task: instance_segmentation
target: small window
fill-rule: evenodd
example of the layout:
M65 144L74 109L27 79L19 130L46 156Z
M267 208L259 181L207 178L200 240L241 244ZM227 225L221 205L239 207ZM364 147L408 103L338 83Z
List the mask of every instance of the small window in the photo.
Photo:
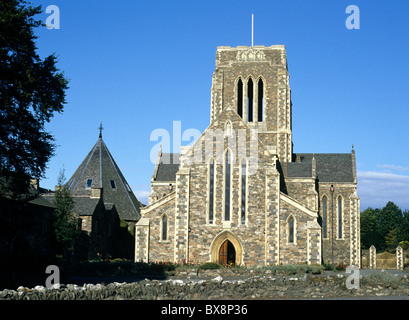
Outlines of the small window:
M288 242L290 243L294 243L294 221L293 217L289 217L291 218L288 221Z
M86 186L87 188L91 188L92 184L92 179L87 179Z
M110 180L110 184L112 189L116 189L116 185L114 180Z
M343 213L342 208L342 199L340 196L338 199L338 238L341 239L342 239L343 234L342 233L342 223L343 219L342 214Z
M209 224L213 224L214 214L214 163L212 159L209 165L209 167L210 172L209 173L209 215L208 220L209 218Z
M323 233L323 238L327 238L328 237L327 234L327 198L325 195L322 200L323 206L323 219L322 223Z
M225 157L225 195L224 193L225 201L225 205L224 220L229 222L230 218L230 209L231 185L231 162L230 155L229 151L227 151Z
M162 220L162 240L165 241L167 240L167 216L165 215L163 215Z
M241 224L245 224L246 220L246 175L246 164L245 160L242 161L241 178Z

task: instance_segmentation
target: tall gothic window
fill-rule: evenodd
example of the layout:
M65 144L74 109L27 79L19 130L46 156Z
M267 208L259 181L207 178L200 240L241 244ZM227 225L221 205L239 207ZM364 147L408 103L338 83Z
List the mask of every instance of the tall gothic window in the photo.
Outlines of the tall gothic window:
M294 218L292 217L291 216L288 220L288 242L290 243L294 243Z
M323 219L322 223L323 233L323 238L327 238L327 198L325 195L322 200L323 210Z
M244 159L242 163L241 174L241 224L245 224L246 218L246 163Z
M240 117L243 117L243 83L241 79L239 79L237 89L237 112Z
M247 89L247 120L248 122L252 122L253 120L253 82L251 78L248 80Z
M225 157L225 193L224 197L225 203L225 214L224 220L229 222L230 218L230 203L231 183L231 162L230 155L229 151L227 151Z
M167 225L168 223L166 214L165 213L162 217L162 240L167 240Z
M213 159L212 159L209 165L209 213L208 211L209 216L208 218L209 224L213 224L214 214L214 163Z
M263 120L263 82L261 78L260 78L258 82L258 122L262 122Z
M340 195L338 198L338 238L342 239L342 198Z

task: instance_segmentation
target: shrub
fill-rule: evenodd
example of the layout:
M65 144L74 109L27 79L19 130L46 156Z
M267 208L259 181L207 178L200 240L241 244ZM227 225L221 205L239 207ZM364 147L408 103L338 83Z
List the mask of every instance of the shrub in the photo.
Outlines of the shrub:
M402 248L404 250L408 250L409 248L409 241L403 241L399 242L399 244Z
M330 263L323 263L323 267L325 271L334 271L336 270L334 265L333 265Z
M207 262L209 263L205 263L199 266L199 269L204 270L215 269L219 269L221 266L219 264L212 262Z
M342 263L338 263L335 267L335 269L339 271L343 271L346 270L347 267L346 264Z
M158 266L160 270L165 271L174 271L176 268L174 263L170 262L162 261L164 262L160 262L156 264Z

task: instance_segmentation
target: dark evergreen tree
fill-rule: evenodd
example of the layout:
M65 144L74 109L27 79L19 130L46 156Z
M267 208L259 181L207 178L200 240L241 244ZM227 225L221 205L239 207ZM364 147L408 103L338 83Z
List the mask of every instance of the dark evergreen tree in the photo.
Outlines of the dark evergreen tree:
M402 216L397 227L397 234L398 240L399 242L404 241L409 241L409 210L406 210L402 215Z
M361 240L363 249L369 249L370 246L373 245L377 248L383 247L384 238L382 236L379 232L378 227L378 217L380 209L369 208L361 212Z
M80 235L79 220L80 222L78 215L74 213L75 202L74 201L68 187L65 183L65 179L64 170L62 170L59 176L57 186L55 193L54 204L55 206L53 223L55 238L57 252L66 257L70 255L76 238Z
M390 201L379 211L378 218L378 229L383 238L385 238L391 230L396 229L402 217L402 212L400 208L394 203Z
M37 37L34 33L34 29L40 26L46 27L41 21L37 20L33 17L41 12L41 6L33 7L23 0L0 0L0 7L0 196L15 197L24 193L27 189L30 177L40 178L44 176L46 165L54 152L55 147L53 135L45 131L45 125L53 116L55 112L62 112L65 101L65 92L68 87L68 81L56 66L56 57L53 53L43 60L38 55L35 41Z

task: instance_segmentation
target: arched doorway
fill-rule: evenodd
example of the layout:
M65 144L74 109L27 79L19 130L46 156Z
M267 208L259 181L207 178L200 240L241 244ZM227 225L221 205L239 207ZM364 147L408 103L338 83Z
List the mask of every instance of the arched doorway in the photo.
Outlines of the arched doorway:
M236 251L233 244L228 240L225 240L221 246L219 252L219 264L226 265L235 264L236 262Z
M242 257L243 253L242 244L234 234L228 231L224 231L217 235L214 239L211 245L210 249L211 261L214 262L224 264L228 264L232 263L236 265L242 265Z

